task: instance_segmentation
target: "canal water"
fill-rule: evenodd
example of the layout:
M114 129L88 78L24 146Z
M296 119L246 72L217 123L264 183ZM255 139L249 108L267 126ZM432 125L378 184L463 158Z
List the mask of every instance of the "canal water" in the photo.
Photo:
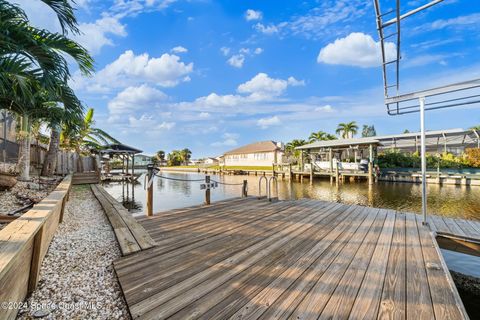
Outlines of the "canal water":
M401 183L379 182L369 187L367 183L358 182L335 184L331 185L329 180L316 179L311 186L307 178L303 183L278 179L278 195L281 200L309 198L375 207L392 209L402 211L419 213L421 209L421 186L417 184ZM428 206L429 212L450 217L455 217L480 220L480 187L450 186L428 185ZM201 182L170 180L156 177L153 182L154 190L154 213L203 203L205 191L200 189ZM135 215L143 215L145 210L146 192L144 188L144 172L135 184L115 182L104 184L105 189ZM443 250L448 267L455 271L480 278L480 258ZM244 180L248 180L248 195L259 195L259 176L220 176L212 175L210 179L229 184L240 184ZM241 196L241 185L220 185L211 191L211 202ZM190 180L203 180L206 175L194 173L179 173L163 172L160 174L168 178ZM265 183L261 187L261 192L265 196Z
M311 186L306 178L303 183L278 179L278 195L281 200L308 198L352 204L391 209L408 212L421 212L421 184L380 182L371 186L362 182L342 183L338 185L330 183L328 179L315 179ZM480 220L480 187L473 187L446 185L428 185L428 212L445 216ZM157 212L199 204L203 202L205 191L200 189L200 182L169 180L156 177L153 182L154 190L154 212ZM124 203L129 210L136 215L144 212L146 195L143 185L144 181L143 172L138 181L134 186L124 183L110 183L103 186L117 199ZM241 184L243 180L248 180L248 193L255 196L259 195L259 176L220 176L212 175L211 180L232 184ZM241 185L224 185L220 184L211 191L212 202L229 198L241 196ZM203 180L206 175L194 173L180 173L162 172L162 175L168 178L190 180ZM261 192L265 196L265 180L261 187ZM276 195L273 187L272 196Z

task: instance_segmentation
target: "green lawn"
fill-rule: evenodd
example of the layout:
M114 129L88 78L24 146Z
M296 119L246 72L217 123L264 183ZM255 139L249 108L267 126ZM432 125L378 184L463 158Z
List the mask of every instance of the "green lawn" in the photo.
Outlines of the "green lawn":
M266 171L270 171L272 170L272 166L228 166L220 168L220 166L211 166L213 167L209 167L209 169L217 169L236 170L246 170L244 171L251 170Z

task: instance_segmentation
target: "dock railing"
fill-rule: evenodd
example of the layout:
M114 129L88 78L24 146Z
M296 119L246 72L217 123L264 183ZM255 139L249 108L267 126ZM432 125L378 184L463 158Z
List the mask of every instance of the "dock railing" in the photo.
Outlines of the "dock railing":
M147 174L145 177L144 187L147 191L147 209L146 216L153 216L153 181L155 177L160 179L176 181L187 182L192 182L199 183L200 190L205 190L205 196L204 205L211 205L211 190L216 189L219 185L234 186L241 186L241 197L248 197L248 181L244 180L240 183L229 183L212 179L210 175L206 175L204 179L185 179L170 177L165 176L160 174L160 170L158 168L154 168L153 165L147 165Z

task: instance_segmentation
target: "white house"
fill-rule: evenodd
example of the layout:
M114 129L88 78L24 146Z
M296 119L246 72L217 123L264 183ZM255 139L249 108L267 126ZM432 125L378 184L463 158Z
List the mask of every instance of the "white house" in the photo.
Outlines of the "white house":
M219 164L219 160L216 158L209 157L205 159L204 158L203 164L206 165L217 165Z
M270 166L274 163L283 162L284 154L284 148L283 143L271 141L260 141L237 148L229 151L224 154L224 166Z

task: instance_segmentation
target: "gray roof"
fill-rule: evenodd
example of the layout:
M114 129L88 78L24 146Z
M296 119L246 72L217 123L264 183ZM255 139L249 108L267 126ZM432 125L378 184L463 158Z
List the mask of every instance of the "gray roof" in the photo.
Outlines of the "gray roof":
M385 147L394 143L395 143L396 147L406 147L415 143L415 137L419 142L420 136L420 132L414 132L412 133L406 133L362 138L342 139L323 141L319 141L295 148L298 149L314 149L319 148L342 147L375 144L381 145ZM445 143L448 145L468 145L477 142L478 137L476 131L471 129L467 130L459 128L455 129L438 130L430 131L426 131L426 144L429 145L437 144L439 139L444 138L448 140L440 140L440 143Z
M381 142L375 137L367 137L363 138L341 139L318 141L305 145L295 148L298 149L309 149L319 148L342 147L354 146L367 145L377 145Z
M224 155L248 154L253 153L266 152L270 152L275 151L280 149L274 141L269 140L267 141L262 141L249 144L226 152L225 151Z

